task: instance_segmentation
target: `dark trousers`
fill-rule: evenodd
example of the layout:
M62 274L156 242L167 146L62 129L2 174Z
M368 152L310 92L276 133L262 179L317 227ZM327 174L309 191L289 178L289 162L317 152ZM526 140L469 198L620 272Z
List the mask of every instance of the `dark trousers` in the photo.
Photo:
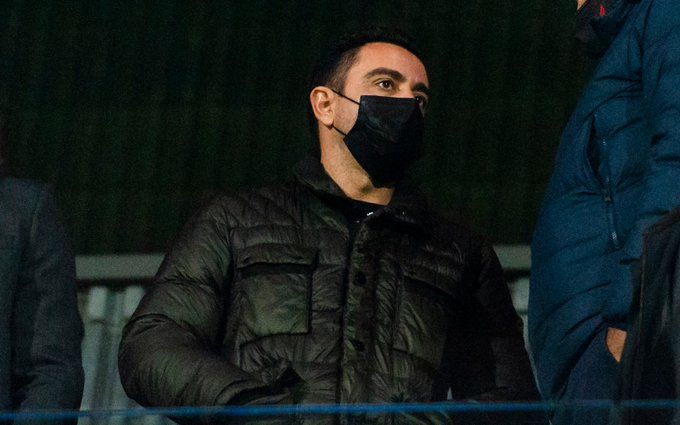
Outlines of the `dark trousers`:
M569 377L566 388L561 401L568 403L589 400L611 400L615 394L617 377L619 366L609 351L606 345L606 328L603 328L591 341L577 362ZM604 408L564 406L558 406L550 422L554 425L607 425L610 415L610 408Z

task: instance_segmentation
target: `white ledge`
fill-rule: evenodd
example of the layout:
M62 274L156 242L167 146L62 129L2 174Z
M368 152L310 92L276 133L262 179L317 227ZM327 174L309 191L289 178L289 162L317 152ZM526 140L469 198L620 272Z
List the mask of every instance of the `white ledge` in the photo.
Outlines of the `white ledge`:
M77 276L79 280L93 281L104 280L148 280L153 278L161 263L164 255L159 253L151 254L122 254L77 256L76 261ZM529 245L499 245L494 247L504 269L511 271L529 271L531 266L530 249Z
M147 280L153 278L161 263L163 258L163 254L113 254L109 255L76 256L76 272L78 280Z

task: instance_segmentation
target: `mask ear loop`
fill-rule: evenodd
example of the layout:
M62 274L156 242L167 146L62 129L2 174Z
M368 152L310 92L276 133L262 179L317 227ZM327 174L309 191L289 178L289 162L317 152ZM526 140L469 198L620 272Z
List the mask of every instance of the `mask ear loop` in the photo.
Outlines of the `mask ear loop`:
M338 95L356 104L356 105L360 105L360 103L348 97L342 93L332 88L330 88L331 90L332 91Z
M347 135L348 134L343 132L333 125L331 125L331 129L332 128L343 136L343 138L347 136Z
M330 88L334 93L360 106L360 103L346 96L340 92L332 88ZM346 137L347 135L348 134L343 132L333 125L330 126L344 137Z

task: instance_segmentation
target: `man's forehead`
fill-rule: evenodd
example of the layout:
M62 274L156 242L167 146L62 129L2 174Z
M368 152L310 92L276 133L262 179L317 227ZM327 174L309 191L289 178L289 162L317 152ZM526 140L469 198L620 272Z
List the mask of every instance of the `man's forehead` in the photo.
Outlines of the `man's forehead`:
M371 76L368 74L375 74L375 70L384 69L389 69L397 71L407 78L420 82L427 82L428 79L425 67L421 60L414 54L403 47L394 44L383 42L373 42L362 46L358 54L356 62L352 68L359 77Z

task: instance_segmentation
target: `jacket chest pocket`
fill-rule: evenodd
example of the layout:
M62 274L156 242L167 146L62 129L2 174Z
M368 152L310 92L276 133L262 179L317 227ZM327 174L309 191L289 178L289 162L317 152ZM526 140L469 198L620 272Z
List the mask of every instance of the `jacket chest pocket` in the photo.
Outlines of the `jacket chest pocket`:
M397 321L398 325L394 341L394 348L423 359L436 368L440 364L448 330L453 317L454 305L453 282L430 270L404 265L400 266L400 296Z
M281 334L301 334L309 332L311 316L311 282L316 260L316 250L299 245L263 244L242 249L237 253L235 265L235 280L236 284L235 304L240 323L241 343L267 336Z

